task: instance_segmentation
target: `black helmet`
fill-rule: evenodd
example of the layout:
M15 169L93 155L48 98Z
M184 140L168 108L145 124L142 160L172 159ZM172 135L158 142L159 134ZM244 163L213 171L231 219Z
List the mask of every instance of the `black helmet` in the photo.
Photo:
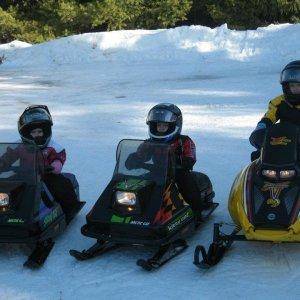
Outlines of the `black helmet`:
M43 105L34 105L27 107L19 118L18 123L18 130L22 140L24 142L37 144L40 148L46 147L49 142L51 138L52 132L51 128L53 124L51 115L47 106ZM38 141L34 140L30 133L34 128L42 128L44 134L42 139Z
M176 105L169 103L162 103L154 106L149 112L147 118L146 123L149 127L149 135L151 139L155 139L161 141L169 141L173 139L181 133L182 127L182 114L180 110ZM157 123L168 123L168 130L162 134L157 131Z
M300 60L296 60L298 61L293 61L286 65L284 69L282 70L280 80L285 98L286 102L287 102L292 105L300 105L300 93L295 94L294 92L293 94L290 88L290 83L299 83L300 85Z

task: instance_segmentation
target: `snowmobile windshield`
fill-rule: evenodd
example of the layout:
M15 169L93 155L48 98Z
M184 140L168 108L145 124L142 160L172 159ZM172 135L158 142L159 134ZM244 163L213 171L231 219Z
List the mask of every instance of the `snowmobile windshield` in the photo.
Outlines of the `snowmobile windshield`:
M29 183L27 184L32 184L36 183L38 171L41 172L43 168L43 160L42 155L40 151L36 146L27 144L17 143L10 144L8 143L0 143L0 182L5 181L16 182L14 181Z
M169 162L170 150L170 146L166 144L149 141L135 140L122 140L119 144L117 150L117 161L114 176L117 180L123 179L136 178L154 181L157 185L164 185L166 180L167 173Z
M169 123L176 122L177 117L176 114L175 114L169 110L165 109L154 109L150 111L147 119L147 123L150 122L154 122L156 123L161 122L165 122Z
M262 158L262 164L263 164L275 167L293 166L297 163L298 141L298 135L299 135L297 126L287 123L278 123L269 128L266 135L263 147Z

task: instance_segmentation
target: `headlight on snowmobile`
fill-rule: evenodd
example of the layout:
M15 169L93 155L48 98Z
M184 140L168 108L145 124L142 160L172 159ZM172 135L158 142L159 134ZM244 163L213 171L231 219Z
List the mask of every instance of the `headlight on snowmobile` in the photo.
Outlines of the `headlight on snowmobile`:
M281 170L279 174L280 178L285 179L291 178L295 176L296 173L295 170Z
M136 205L136 195L134 193L130 192L117 191L115 195L116 199L116 202L121 205L132 206Z
M277 175L277 172L274 170L269 170L263 169L262 171L262 175L269 178L274 179L276 179Z
M5 193L0 193L0 211L4 211L8 210L9 202L9 195Z

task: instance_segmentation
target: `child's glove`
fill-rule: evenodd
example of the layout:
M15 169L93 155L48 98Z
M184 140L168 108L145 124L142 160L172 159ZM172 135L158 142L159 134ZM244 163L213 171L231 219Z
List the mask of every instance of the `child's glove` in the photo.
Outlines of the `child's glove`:
M249 138L249 140L252 146L253 146L257 149L260 149L262 146L264 139L266 131L266 124L259 122L256 128L255 129L251 134Z
M0 160L0 172L2 172L6 169L6 165L4 161Z
M142 163L141 159L135 154L137 153L133 153L129 155L125 163L125 166L128 170L137 169L141 167Z

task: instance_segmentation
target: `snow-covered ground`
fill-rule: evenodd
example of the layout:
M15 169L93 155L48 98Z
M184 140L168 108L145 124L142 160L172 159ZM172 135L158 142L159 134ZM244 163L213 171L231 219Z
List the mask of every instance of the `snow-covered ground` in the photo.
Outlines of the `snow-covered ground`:
M276 245L265 243L237 243L218 266L206 272L198 271L192 263L194 247L199 243L208 245L212 237L212 226L214 221L231 221L227 209L227 199L230 187L236 173L248 163L251 150L248 140L248 136L266 109L268 100L280 93L279 74L284 65L292 60L300 58L300 25L270 25L253 31L231 31L224 25L215 29L199 26L183 27L167 30L145 31L125 31L77 35L34 46L16 41L10 44L0 45L0 57L4 54L5 60L0 67L0 94L1 112L0 127L1 141L14 141L18 137L16 123L19 115L28 104L48 104L54 119L54 137L67 148L68 159L65 169L76 173L80 184L82 198L87 201L87 205L64 234L57 239L54 249L41 270L33 271L21 268L27 254L18 247L0 246L0 299L132 299L189 298L195 299L268 298L300 298L300 289L297 284L300 274L299 246L294 244ZM147 130L145 120L147 112L154 104L167 101L175 103L182 109L184 117L183 133L191 136L196 143L198 160L195 168L207 173L212 180L220 206L211 219L189 241L189 249L156 272L146 273L134 264L136 260L151 253L146 249L123 248L86 262L77 262L67 253L70 248L82 249L90 246L94 241L80 235L80 228L85 222L85 216L110 179L114 168L116 144L122 138L147 138Z

